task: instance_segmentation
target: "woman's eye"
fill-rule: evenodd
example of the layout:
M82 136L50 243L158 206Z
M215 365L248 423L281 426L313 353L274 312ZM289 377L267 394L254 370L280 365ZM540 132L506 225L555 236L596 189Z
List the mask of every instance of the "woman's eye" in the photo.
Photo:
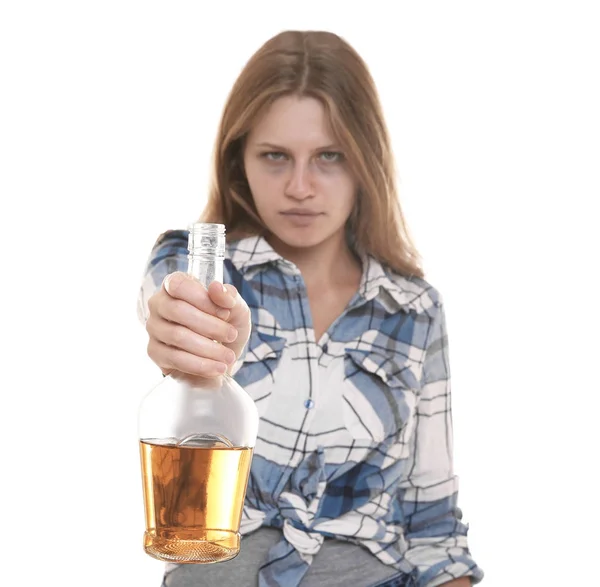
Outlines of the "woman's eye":
M326 162L336 162L341 161L343 157L342 153L336 152L322 152L320 155L321 159Z
M280 152L267 152L262 154L262 156L266 159L270 161L283 161L286 157L284 153Z

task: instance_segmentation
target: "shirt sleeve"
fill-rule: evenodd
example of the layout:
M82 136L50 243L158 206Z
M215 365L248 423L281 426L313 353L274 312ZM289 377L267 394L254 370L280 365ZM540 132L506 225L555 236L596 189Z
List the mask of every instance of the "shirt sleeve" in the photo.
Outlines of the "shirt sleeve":
M483 573L471 556L467 541L468 526L462 522L462 511L457 507L458 479L453 470L453 439L449 356L444 307L440 301L433 309L435 314L431 322L424 362L421 389L415 416L416 420L409 459L399 486L399 501L402 511L406 550L403 555L417 570L419 587L434 587L460 577L470 576L473 584L481 581Z
M148 301L161 287L165 277L169 274L178 271L186 272L188 267L188 240L187 231L177 230L168 230L159 236L152 248L144 268L141 285L138 292L137 305L137 313L139 321L145 324L149 314L148 307Z

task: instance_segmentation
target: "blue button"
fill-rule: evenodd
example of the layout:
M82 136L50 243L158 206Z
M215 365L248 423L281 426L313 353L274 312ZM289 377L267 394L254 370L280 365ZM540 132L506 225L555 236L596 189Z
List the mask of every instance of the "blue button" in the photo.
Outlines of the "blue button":
M308 409L310 409L314 407L315 403L312 399L309 399L304 402L304 406Z
M329 344L325 343L322 348L323 353L325 353L325 355L328 351L328 345Z

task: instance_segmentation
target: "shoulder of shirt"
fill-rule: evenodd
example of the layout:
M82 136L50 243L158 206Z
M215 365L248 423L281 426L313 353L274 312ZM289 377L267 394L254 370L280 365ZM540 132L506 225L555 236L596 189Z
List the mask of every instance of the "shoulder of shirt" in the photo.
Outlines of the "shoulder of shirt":
M169 243L170 244L177 244L184 245L187 250L189 231L185 229L167 229L162 233L158 236L153 246L156 247Z
M395 305L397 310L412 311L418 314L423 313L432 316L437 313L437 309L443 305L443 300L441 292L425 278L414 275L406 276L384 266L373 257L369 257L369 262L376 267L368 272L376 276L372 284L366 283L366 290L373 288L378 288L377 297L390 310L394 309L390 306Z

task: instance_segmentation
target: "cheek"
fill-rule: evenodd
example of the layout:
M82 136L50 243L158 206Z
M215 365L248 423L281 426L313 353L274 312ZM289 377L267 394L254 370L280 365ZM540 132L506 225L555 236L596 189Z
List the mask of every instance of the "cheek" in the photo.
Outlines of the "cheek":
M354 207L356 199L357 186L353 179L345 175L334 177L328 178L326 190L330 206L338 211L341 215L349 215Z
M255 205L262 217L266 213L268 214L271 205L277 198L278 192L282 191L279 185L280 183L276 175L258 169L254 167L250 167L246 173L247 178L250 189Z

